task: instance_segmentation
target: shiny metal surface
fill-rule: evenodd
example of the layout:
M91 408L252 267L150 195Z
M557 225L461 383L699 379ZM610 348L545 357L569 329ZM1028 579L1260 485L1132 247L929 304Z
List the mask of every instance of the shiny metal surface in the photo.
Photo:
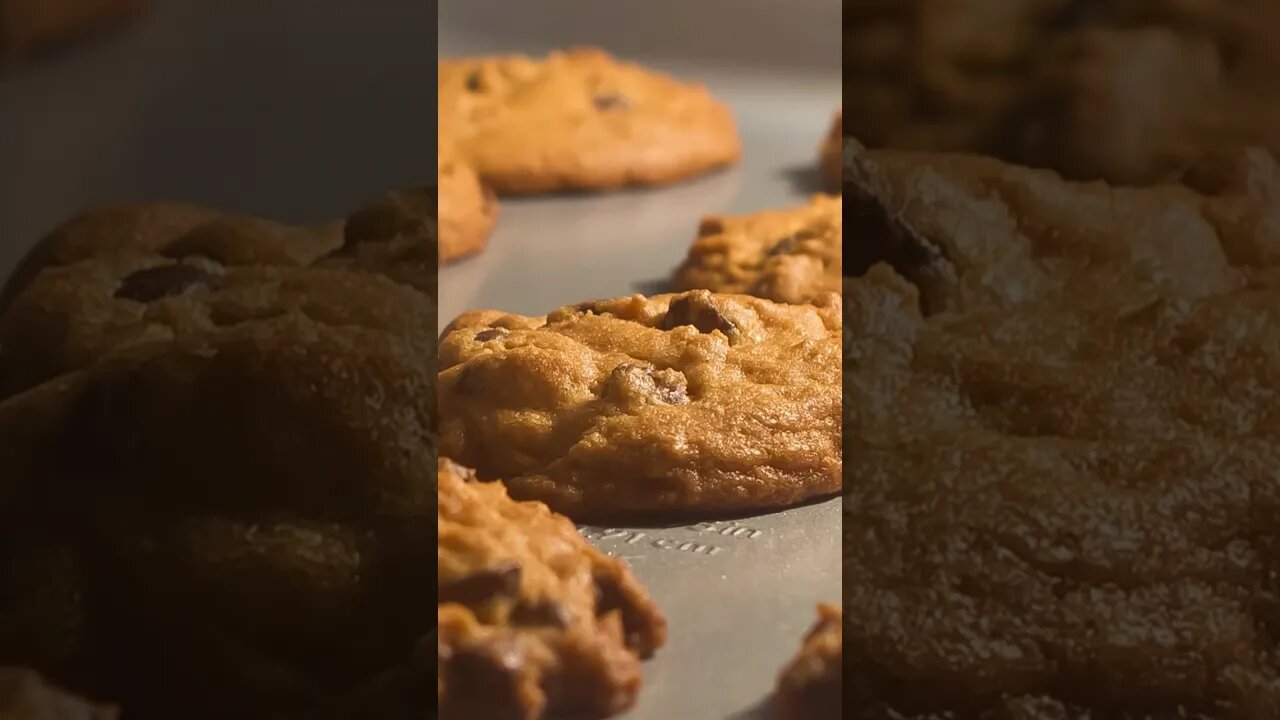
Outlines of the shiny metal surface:
M706 83L735 109L745 142L745 162L734 170L672 187L607 194L504 200L497 230L486 253L440 271L440 327L464 310L486 307L521 313L540 313L581 300L657 290L683 257L703 214L746 212L801 202L816 189L816 151L841 99L839 64L828 74L808 70L724 65L707 58L673 61L657 55L642 59L678 75ZM768 702L780 669L796 652L803 634L814 623L817 602L839 602L841 585L839 500L728 521L655 528L582 528L583 533L605 549L627 559L667 613L670 625L669 642L645 667L646 681L637 707L623 716L628 720L761 720L774 716ZM442 7L441 54L519 50L513 37L479 38L447 27Z

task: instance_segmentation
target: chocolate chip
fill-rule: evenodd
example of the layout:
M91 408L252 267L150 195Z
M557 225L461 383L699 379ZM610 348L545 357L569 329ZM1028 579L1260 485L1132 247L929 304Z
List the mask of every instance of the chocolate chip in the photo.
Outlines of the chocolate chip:
M624 405L630 404L636 396L667 404L678 405L688 403L687 381L682 373L673 369L659 370L653 367L624 363L615 367L611 373L606 385L608 393L612 399Z
M484 83L481 71L477 69L468 74L466 78L466 89L471 92L480 92L484 90Z
M504 337L510 333L506 328L488 328L475 333L474 340L478 342L486 342Z
M519 603L512 609L511 620L514 624L526 626L554 627L560 629L567 629L572 621L567 609L561 604L553 600L545 599L537 601Z
M184 264L171 264L158 266L137 271L126 277L115 292L115 297L145 303L156 301L165 297L180 294L193 287L210 285L216 280L215 276L195 266Z
M602 111L624 110L630 107L629 101L624 97L618 94L610 93L608 94L600 94L593 97L593 103L596 109Z
M515 596L519 589L521 574L521 567L516 561L507 561L496 566L480 570L473 573L438 585L438 598L440 603L457 603L469 605L479 604L495 599Z
M701 332L708 334L718 330L731 339L737 334L737 324L721 313L708 291L694 291L672 301L662 322L661 329L670 330L682 326L692 326Z

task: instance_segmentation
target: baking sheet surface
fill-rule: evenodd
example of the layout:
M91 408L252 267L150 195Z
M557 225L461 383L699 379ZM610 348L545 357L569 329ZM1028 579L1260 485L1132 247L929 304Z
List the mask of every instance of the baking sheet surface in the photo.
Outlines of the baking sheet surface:
M686 251L703 214L751 212L801 203L818 189L816 171L817 148L841 99L839 75L779 74L676 63L662 67L678 75L705 83L736 110L745 146L744 162L733 170L672 187L599 195L560 196L503 201L497 230L485 254L440 270L440 327L467 309L487 308L538 315L565 304L638 292L658 292ZM821 602L839 602L841 585L839 499L813 505L728 521L655 528L582 528L583 534L608 551L626 558L669 617L669 642L645 666L646 680L637 707L623 716L629 720L737 720L774 718L769 698L781 667L794 655ZM442 53L449 47L442 35Z

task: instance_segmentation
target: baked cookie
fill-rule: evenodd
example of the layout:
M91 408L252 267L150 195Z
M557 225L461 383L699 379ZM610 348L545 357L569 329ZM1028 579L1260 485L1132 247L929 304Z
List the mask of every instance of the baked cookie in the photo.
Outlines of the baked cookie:
M1280 150L1280 98L1274 83L1280 64L1271 29L1280 24L1280 7L1268 0L1121 3L960 0L910 0L893 4L872 0L846 2L844 100L859 109L851 118L850 131L871 146L923 150L973 151L1058 170L1069 177L1145 185L1173 178L1202 153L1230 143L1258 143Z
M741 216L716 216L705 218L683 265L677 271L674 284L677 290L704 288L723 293L745 293L784 303L807 303L827 292L840 292L842 256L842 201L840 197L817 195L805 206L785 210L760 212Z
M1280 458L1280 416L1271 386L1280 374L1280 223L1280 170L1267 151L1232 152L1212 157L1176 185L1134 190L1065 182L1054 175L981 158L867 151L845 187L863 212L849 215L870 266L848 280L845 295L845 381L844 628L852 633L843 700L850 717L941 718L1086 718L1260 720L1280 713L1280 674L1271 608Z
M522 317L489 310L466 313L447 327L441 344L440 403L442 454L477 467L482 480L502 480L515 498L540 500L573 518L648 515L659 512L707 513L788 505L838 491L841 464L839 367L840 299L834 292L815 298L813 305L782 305L757 298L697 291L671 295L622 297L562 308L545 317Z
M540 503L512 501L499 483L476 483L470 472L442 458L438 467L438 670L439 710L442 717L481 718L606 717L632 706L641 683L639 658L647 657L665 641L665 620L623 561L607 556L583 540L572 523Z
M777 693L778 703L785 718L796 720L834 720L842 717L842 633L840 609L830 605L822 605L818 607L819 620L806 636L799 652L779 676Z
M841 187L842 169L842 140L843 136L842 111L838 111L831 128L820 149L820 164L824 182L830 192L838 193Z
M0 0L0 58L26 55L80 37L111 23L135 14L148 4L145 0Z
M517 56L440 60L438 72L441 146L451 146L476 169L483 181L501 194L535 193L568 190L607 190L629 185L661 184L688 178L738 161L742 148L731 112L702 87L685 84L632 64L621 62L597 49L576 49L539 59Z
M168 206L131 208L84 216L51 235L28 258L24 273L10 281L15 295L0 317L0 398L10 395L59 375L91 364L104 354L123 347L171 340L295 312L329 322L381 327L427 336L434 335L435 291L434 193L424 188L397 193L354 214L347 222L345 236L333 225L311 228L287 226L256 219L209 215L206 211Z
M37 673L27 668L0 667L0 718L7 720L119 720L119 710L112 706L94 704L50 685Z
M119 701L132 718L274 718L310 709L406 660L417 642L432 631L422 608L437 589L425 573L436 534L427 514L435 506L434 371L430 344L413 333L295 312L164 342L132 346L0 404L0 587L0 657L46 669L54 677L87 678L96 695Z
M473 167L458 158L452 151L442 148L438 156L439 200L439 262L446 263L479 252L483 249L496 221L498 206L496 198L491 190L481 183Z

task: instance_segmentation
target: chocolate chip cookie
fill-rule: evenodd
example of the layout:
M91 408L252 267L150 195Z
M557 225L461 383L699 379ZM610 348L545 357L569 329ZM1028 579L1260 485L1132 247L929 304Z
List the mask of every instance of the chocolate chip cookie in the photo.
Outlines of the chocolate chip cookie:
M441 148L438 157L439 201L439 262L446 263L479 252L483 249L496 221L498 205L492 190L482 184L474 169L467 163L458 158L452 150Z
M842 169L842 142L843 134L842 111L838 111L836 115L831 128L820 149L820 166L824 182L829 192L839 192L841 187Z
M1280 455L1280 417L1272 388L1280 372L1280 223L1280 170L1269 152L1255 150L1211 156L1175 185L1111 190L981 158L867 151L846 181L854 233L870 267L853 272L844 295L846 444L844 524L844 628L851 632L843 700L851 717L944 718L1085 718L1260 720L1280 713L1280 672L1272 628Z
M670 183L737 162L742 150L732 113L704 89L616 59L598 49L577 49L537 59L519 56L441 60L438 72L441 146L452 146L498 194L534 193L567 190L606 190L624 186Z
M24 668L0 667L0 716L6 720L119 720L119 710L112 706L94 704L47 683L38 673Z
M697 291L671 295L622 297L562 308L545 317L522 317L489 310L466 313L447 327L441 344L440 403L442 454L476 467L482 480L502 480L515 498L540 500L573 518L640 515L667 512L700 514L788 505L837 491L841 466L839 368L840 298L834 292L815 298L812 305L784 305L757 298Z
M1271 30L1280 23L1280 6L1266 0L1186 2L1100 3L1083 0L990 2L986 0L910 0L893 4L874 0L852 0L845 5L844 100L858 109L851 117L850 131L871 146L923 150L975 151L1059 171L1074 178L1145 184L1172 179L1203 153L1223 145L1254 142L1280 151L1280 96L1274 82L1280 65Z
M353 214L343 231L336 224L313 228L287 226L262 220L216 215L200 209L166 206L117 209L83 216L51 235L28 257L23 270L9 282L14 296L0 316L0 398L90 364L111 350L206 333L243 323L296 313L333 323L362 324L431 335L435 288L434 193L423 188L394 194Z
M841 615L840 609L830 605L822 605L818 608L819 620L806 636L799 652L779 677L777 693L778 703L784 717L796 720L834 720L842 717L842 638Z
M470 472L442 458L438 468L438 682L440 716L451 718L519 718L523 720L565 716L606 717L632 706L641 683L639 658L647 657L665 641L666 621L622 561L605 555L582 540L573 524L541 503L512 501L501 484L476 482Z
M820 194L804 206L785 210L761 212L742 216L716 216L705 218L685 261L676 273L675 287L680 290L704 288L723 293L745 293L784 303L807 303L825 293L840 292L842 256L842 199Z
M422 608L437 590L425 573L436 534L427 514L435 504L435 378L429 336L360 321L290 313L116 350L97 362L0 403L0 588L0 662L27 663L120 703L133 718L269 718L306 711L408 659L417 641L432 631Z

